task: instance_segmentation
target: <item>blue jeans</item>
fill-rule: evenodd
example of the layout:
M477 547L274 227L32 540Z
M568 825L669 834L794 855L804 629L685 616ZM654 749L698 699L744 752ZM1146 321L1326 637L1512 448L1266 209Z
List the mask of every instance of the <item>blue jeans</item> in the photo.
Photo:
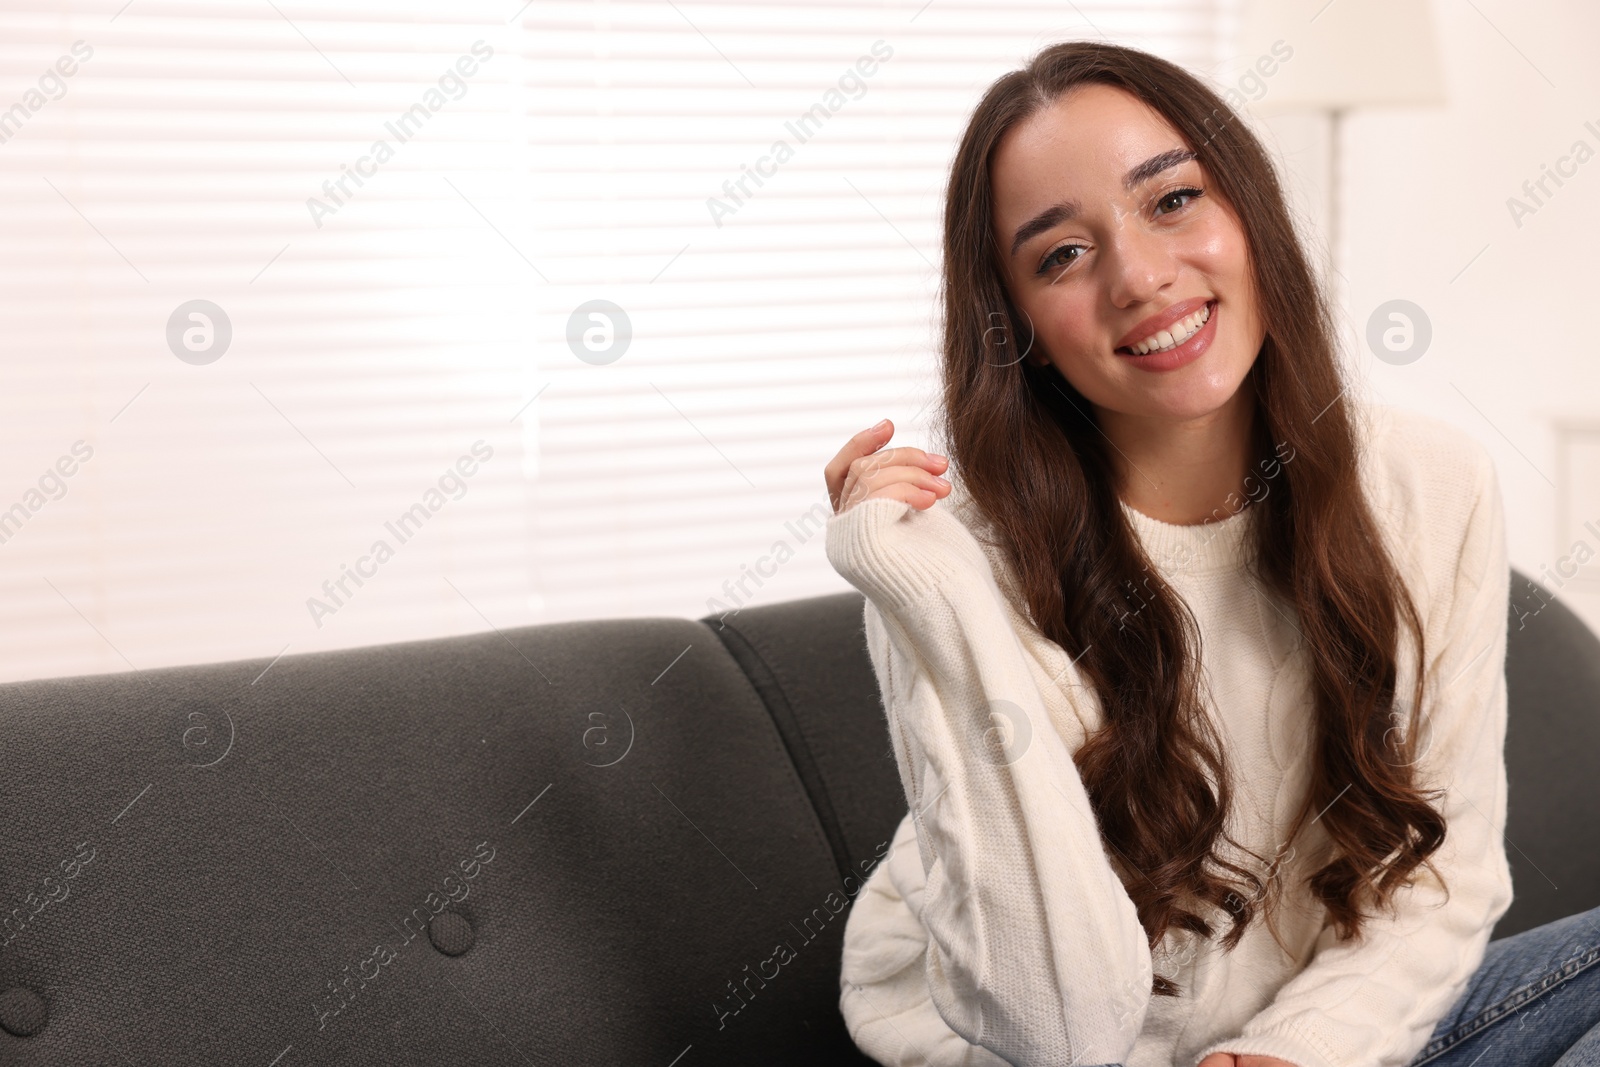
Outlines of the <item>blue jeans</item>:
M1489 942L1483 961L1456 1002L1436 1026L1428 1042L1407 1067L1600 1067L1600 907Z
M1457 1002L1437 1024L1430 1040L1408 1067L1467 1067L1472 1064L1504 1064L1519 1067L1600 1067L1600 911L1599 907L1488 943L1483 961Z

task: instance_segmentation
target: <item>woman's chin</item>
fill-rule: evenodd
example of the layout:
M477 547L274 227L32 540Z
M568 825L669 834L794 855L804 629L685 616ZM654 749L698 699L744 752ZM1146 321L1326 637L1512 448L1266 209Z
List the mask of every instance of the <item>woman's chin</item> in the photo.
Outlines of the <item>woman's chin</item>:
M1219 412L1230 404L1242 401L1241 390L1248 382L1249 366L1231 366L1220 360L1210 363L1203 359L1171 373L1157 376L1144 376L1152 379L1140 383L1137 391L1141 405L1149 409L1148 413L1183 419L1199 418Z
M1220 360L1212 362L1210 357L1224 355L1218 350L1175 371L1159 374L1135 371L1131 379L1121 367L1111 368L1124 373L1097 375L1089 390L1073 381L1074 386L1095 408L1134 418L1156 418L1184 421L1210 416L1241 400L1240 389L1248 383L1249 362L1239 367Z
M1224 411L1238 397L1239 383L1218 383L1204 380L1162 383L1145 391L1139 396L1118 407L1129 415L1178 421L1190 421L1214 416Z

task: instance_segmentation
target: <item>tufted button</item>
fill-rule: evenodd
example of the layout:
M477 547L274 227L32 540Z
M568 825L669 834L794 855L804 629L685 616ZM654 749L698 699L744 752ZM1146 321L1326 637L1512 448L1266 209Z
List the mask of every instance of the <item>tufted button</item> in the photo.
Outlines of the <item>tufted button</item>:
M429 925L429 934L431 942L438 951L450 956L459 956L471 948L475 940L475 933L469 921L459 914L446 911L434 916Z
M33 991L20 987L13 987L0 994L0 1027L16 1036L23 1037L32 1035L43 1029L47 1020L47 1010L44 1001Z

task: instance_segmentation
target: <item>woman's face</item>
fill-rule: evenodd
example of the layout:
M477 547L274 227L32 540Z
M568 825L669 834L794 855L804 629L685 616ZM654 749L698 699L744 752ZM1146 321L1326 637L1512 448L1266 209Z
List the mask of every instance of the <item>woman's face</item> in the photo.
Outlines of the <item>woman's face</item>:
M1262 346L1264 335L1249 269L1245 233L1178 132L1157 112L1123 89L1093 83L1079 87L1013 128L999 141L991 160L994 218L1009 293L1035 329L1029 361L1052 364L1093 406L1133 417L1190 419L1216 411L1235 396ZM1028 351L1028 339L1020 338L1014 351Z

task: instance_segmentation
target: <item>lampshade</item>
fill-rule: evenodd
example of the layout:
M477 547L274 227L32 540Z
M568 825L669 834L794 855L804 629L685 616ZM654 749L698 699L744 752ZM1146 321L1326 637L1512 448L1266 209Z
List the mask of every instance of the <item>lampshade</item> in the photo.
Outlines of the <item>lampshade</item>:
M1257 57L1265 57L1250 85L1259 87L1259 98L1249 92L1251 111L1262 114L1386 105L1443 104L1445 93L1429 4L1424 0L1244 0L1237 51L1240 64L1255 63Z

